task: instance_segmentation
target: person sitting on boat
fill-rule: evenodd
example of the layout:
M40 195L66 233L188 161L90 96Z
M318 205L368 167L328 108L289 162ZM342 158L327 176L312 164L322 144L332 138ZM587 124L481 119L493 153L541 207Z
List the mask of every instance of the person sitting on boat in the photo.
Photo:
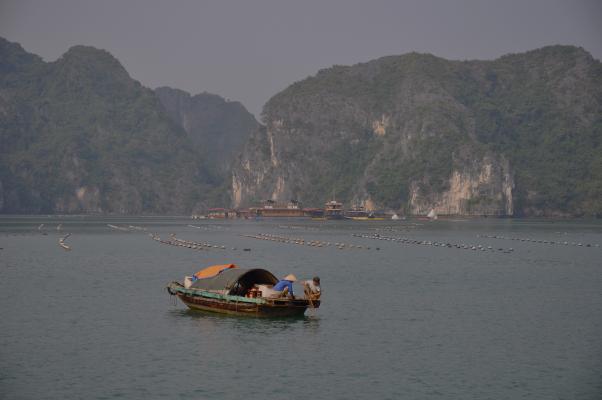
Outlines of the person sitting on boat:
M321 295L320 279L317 275L310 280L303 281L304 291L306 298L311 300L315 300L319 299Z
M282 292L282 296L285 297L289 294L294 299L293 284L297 279L293 274L289 274L273 286L272 290Z

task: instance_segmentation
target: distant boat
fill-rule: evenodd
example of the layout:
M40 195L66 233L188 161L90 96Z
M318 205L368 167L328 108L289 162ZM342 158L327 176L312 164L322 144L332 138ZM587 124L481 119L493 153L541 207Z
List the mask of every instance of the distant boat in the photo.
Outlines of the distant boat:
M311 217L312 220L325 220L324 215L324 209L318 208L306 208L305 210L304 208L305 215Z
M363 206L355 206L348 210L344 211L344 217L347 219L359 221L380 221L385 219L381 216L376 216L374 212L366 210Z
M324 215L325 219L342 219L344 218L344 214L342 206L342 203L338 202L335 200L331 200L325 204Z
M293 199L286 203L278 203L273 200L268 200L264 201L262 206L257 208L250 208L251 213L258 216L267 217L284 217L288 218L295 217L306 217L306 212L301 206L299 202Z
M438 218L436 213L434 209L431 209L429 213L428 212L427 217L431 220L436 220Z
M183 286L180 282L172 282L166 288L171 295L177 296L190 309L238 315L245 315L259 317L277 317L302 316L308 307L317 308L321 305L319 300L283 297L281 293L270 289L279 281L272 273L264 269L247 269L239 268L233 264L211 266L199 271L192 277L185 277Z
M366 217L347 217L345 218L353 220L356 221L382 221L386 219L382 217L368 216Z

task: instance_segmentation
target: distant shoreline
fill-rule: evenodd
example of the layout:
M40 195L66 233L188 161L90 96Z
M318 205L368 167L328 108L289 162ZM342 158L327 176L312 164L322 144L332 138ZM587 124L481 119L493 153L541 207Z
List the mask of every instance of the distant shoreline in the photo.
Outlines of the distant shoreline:
M348 221L356 223L374 222L383 223L400 223L419 220L419 221L436 223L437 221L446 222L458 222L474 220L485 220L489 219L498 220L528 220L535 221L540 220L544 221L595 220L602 220L602 216L502 216L448 215L438 216L438 220L432 221L427 221L423 215L414 215L412 216L406 216L406 219L394 220L389 219L369 221ZM4 214L0 213L0 219L5 218L86 218L90 217L111 218L173 218L192 219L190 215L170 214L102 214L97 213L83 214ZM266 220L298 220L303 221L307 220L312 221L310 217L262 217L259 219ZM197 222L204 221L245 220L242 218L231 218L229 219L216 219L196 220Z

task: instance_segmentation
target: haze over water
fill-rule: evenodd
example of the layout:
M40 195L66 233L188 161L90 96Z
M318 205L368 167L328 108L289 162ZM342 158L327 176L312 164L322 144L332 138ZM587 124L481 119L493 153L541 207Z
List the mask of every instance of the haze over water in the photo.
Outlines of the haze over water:
M602 390L602 224L598 221L468 220L353 222L322 222L296 219L252 221L193 221L185 218L1 217L0 226L0 398L15 399L113 398L276 399L285 398L460 399L598 399ZM232 262L242 267L265 267L279 277L292 273L303 280L319 274L324 292L322 306L300 319L255 319L189 311L166 293L165 286L208 265ZM258 233L357 245L363 248L311 247L247 238ZM158 244L147 235L152 232L166 239L172 232L180 239L224 245L226 249L194 250ZM468 245L468 249L371 239L375 236ZM117 231L106 225L146 227L147 231ZM64 251L57 243L67 232L72 234L66 241L73 251Z

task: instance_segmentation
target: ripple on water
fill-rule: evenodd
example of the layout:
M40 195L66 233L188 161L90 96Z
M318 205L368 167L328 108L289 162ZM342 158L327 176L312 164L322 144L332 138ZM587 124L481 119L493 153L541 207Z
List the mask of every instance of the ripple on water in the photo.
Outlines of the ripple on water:
M368 224L264 221L195 222L196 229L185 218L5 218L0 220L0 320L0 393L9 398L206 398L210 399L277 398L276 388L285 387L292 397L333 398L577 398L594 398L601 390L598 371L602 370L602 276L599 269L600 248L545 244L559 233L577 243L602 243L602 228L599 223L559 222L552 225L504 220L449 222L404 226ZM301 278L321 276L324 292L323 307L303 318L266 320L188 311L166 294L165 285L206 265L231 262L246 266L266 267L280 277L292 272ZM432 245L403 244L360 237L367 232L395 237L405 236L432 243L466 243L497 248L503 240L483 237L487 235L540 238L542 243L511 242L513 253L462 250ZM259 233L362 246L343 251L330 247L302 246L243 237ZM158 244L147 236L148 231L167 238L172 233L187 240L225 245L225 249L200 251ZM63 252L56 242L68 232L72 252ZM106 224L147 228L129 232L112 231ZM48 229L46 236L36 231L42 221ZM50 228L62 223L61 232Z

